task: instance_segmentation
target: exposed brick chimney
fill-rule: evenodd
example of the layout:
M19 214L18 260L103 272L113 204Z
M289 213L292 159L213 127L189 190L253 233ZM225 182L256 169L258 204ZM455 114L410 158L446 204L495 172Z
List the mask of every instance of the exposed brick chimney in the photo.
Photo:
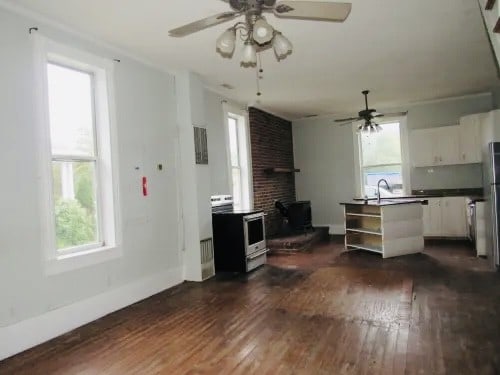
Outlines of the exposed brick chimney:
M292 124L288 121L258 109L251 107L249 111L249 119L251 142L254 200L254 208L263 209L268 215L266 219L266 237L272 237L279 233L283 219L281 215L274 205L275 200L281 200L285 205L296 201L295 180L294 172L269 173L269 169L275 168L294 169Z

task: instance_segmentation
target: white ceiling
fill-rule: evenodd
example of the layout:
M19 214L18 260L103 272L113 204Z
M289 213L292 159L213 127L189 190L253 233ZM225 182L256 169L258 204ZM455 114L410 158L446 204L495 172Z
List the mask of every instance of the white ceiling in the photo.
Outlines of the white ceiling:
M278 19L273 16L268 16L268 21L287 36L295 46L293 54L278 64L271 50L263 53L264 78L261 82L260 106L291 119L313 114L345 113L357 110L363 105L362 89L371 89L371 107L390 107L421 101L487 91L498 84L497 72L482 21L478 4L476 0L351 0L353 7L351 15L345 23L332 23ZM167 69L186 69L199 73L210 87L230 98L246 103L256 103L256 70L240 68L238 50L232 60L221 58L215 51L215 40L231 23L219 25L184 38L177 39L168 37L168 30L198 19L229 10L228 4L217 0L8 0L85 33L117 46ZM219 87L224 82L236 87L233 91Z

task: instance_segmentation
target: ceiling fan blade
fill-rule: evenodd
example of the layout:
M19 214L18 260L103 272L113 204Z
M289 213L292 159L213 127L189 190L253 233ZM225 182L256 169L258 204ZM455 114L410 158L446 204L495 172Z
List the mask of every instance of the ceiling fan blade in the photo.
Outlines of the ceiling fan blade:
M238 17L241 14L237 12L225 12L219 14L196 21L177 28L173 29L169 31L169 36L174 37L183 37L190 34L197 32L209 27L220 24Z
M387 113L383 114L379 114L372 117L397 117L404 116L408 114L408 111L405 111L403 112Z
M354 118L339 119L334 121L337 122L349 122L358 121L362 119L361 117L352 117Z
M316 20L336 22L342 22L346 20L351 11L352 5L349 3L336 3L316 1L280 1L274 9L275 16L283 18L291 18L307 20Z

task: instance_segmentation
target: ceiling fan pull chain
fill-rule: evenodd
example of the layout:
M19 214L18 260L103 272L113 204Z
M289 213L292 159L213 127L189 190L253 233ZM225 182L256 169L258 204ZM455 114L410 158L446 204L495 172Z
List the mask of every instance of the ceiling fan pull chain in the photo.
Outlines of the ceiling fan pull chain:
M260 53L258 53L258 63L256 67L256 78L257 92L256 94L259 98L262 94L260 88L260 80L264 77L260 74L263 73L261 57Z

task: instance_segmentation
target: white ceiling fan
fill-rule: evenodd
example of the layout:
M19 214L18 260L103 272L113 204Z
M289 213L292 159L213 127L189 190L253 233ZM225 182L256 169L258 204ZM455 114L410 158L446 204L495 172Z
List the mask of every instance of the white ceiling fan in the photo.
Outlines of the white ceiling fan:
M232 11L225 12L208 17L168 31L171 37L183 37L213 26L244 16L244 20L236 23L222 34L217 40L217 51L224 57L232 57L235 50L237 31L244 44L242 66L247 67L257 66L257 53L273 47L278 61L287 57L292 51L292 45L290 41L268 23L264 15L266 13L273 13L275 17L293 19L336 22L344 22L351 12L351 3L316 1L288 1L266 0L221 0L229 3Z

